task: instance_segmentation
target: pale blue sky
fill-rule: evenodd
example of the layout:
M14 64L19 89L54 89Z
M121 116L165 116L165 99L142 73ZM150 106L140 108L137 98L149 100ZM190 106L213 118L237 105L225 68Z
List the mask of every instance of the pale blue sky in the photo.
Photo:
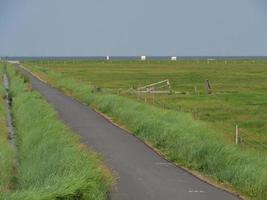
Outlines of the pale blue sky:
M129 55L166 55L189 56L267 56L267 0L262 0L0 0L0 56L72 56Z

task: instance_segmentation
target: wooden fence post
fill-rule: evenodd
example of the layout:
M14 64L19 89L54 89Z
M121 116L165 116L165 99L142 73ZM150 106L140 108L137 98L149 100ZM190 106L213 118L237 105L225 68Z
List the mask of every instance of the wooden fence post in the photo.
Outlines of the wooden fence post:
M238 144L239 142L239 127L240 126L236 125L236 129L235 138L235 143Z
M205 86L207 94L212 94L212 90L209 80L205 80Z

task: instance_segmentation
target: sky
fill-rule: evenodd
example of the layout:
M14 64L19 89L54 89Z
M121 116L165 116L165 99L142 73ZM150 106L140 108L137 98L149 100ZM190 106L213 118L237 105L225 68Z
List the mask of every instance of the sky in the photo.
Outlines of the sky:
M267 56L267 0L262 0L0 0L0 56L129 56L137 56L141 55L154 56Z

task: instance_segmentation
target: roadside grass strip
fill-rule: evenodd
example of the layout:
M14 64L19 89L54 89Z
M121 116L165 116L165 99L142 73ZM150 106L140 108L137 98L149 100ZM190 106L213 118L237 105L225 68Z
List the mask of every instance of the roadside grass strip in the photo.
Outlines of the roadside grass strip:
M80 144L79 137L71 132L58 118L56 113L51 106L41 97L39 93L30 91L27 81L15 72L13 68L9 67L8 71L11 78L11 89L13 100L13 113L17 134L17 140L19 163L17 189L9 193L1 193L0 199L15 200L43 200L62 199L103 200L107 198L108 192L112 179L109 171L103 165L99 156L87 149L84 145Z
M0 194L4 192L9 192L12 188L13 187L12 183L15 179L13 172L13 168L15 152L11 145L10 145L8 137L8 131L6 119L6 114L7 109L5 108L5 104L4 99L6 95L5 88L4 90L2 78L3 76L3 64L0 63L0 74L1 78L0 89Z
M227 143L224 139L222 135L218 134L204 123L193 119L191 115L186 113L167 110L159 108L121 96L96 93L91 92L93 87L66 77L62 74L57 73L46 70L40 71L41 67L28 66L32 71L40 76L54 86L82 101L92 106L111 117L119 124L124 126L137 136L161 151L168 159L175 163L200 172L222 183L230 184L236 190L254 199L261 200L266 200L267 194L267 157L265 153L252 150L244 150L235 145Z

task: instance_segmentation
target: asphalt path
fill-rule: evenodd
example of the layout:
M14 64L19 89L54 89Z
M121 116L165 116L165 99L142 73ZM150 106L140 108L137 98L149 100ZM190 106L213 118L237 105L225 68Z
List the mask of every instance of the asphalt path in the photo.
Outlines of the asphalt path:
M29 78L33 89L39 92L49 103L53 105L58 114L60 119L72 130L81 136L81 141L95 151L103 155L105 163L114 173L117 178L117 184L112 188L109 199L113 200L236 200L240 198L223 190L217 188L197 178L183 169L178 167L167 161L138 139L124 130L114 125L92 109L46 84L33 76L28 72L16 65L15 65L21 72Z

